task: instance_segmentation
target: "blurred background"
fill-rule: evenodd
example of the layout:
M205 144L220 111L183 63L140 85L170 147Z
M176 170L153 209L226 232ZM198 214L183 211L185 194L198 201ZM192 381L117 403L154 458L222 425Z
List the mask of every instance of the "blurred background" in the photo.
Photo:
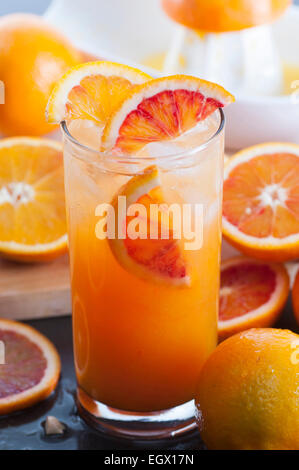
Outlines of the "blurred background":
M20 11L27 12L31 12L41 14L45 11L50 4L52 0L11 0L8 2L1 2L0 7L0 15L8 13L18 12ZM293 2L299 4L299 0L296 0Z
M11 0L8 2L1 2L0 7L0 15L16 12L31 12L41 14L45 11L50 4L52 0ZM296 0L293 2L299 4L299 0Z
M31 12L39 14L42 14L50 4L52 0L11 0L8 2L0 2L0 15L16 12Z

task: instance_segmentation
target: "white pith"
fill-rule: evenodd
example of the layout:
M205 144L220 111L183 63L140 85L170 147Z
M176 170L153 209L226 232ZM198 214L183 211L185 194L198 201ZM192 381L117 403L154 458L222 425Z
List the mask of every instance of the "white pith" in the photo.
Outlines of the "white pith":
M283 206L284 206L288 198L288 191L284 188L281 186L277 184L273 184L271 185L265 186L261 193L259 197L262 207L270 206L274 211L278 205Z
M13 207L17 207L23 204L27 204L34 199L35 193L34 188L30 185L26 183L20 182L12 182L0 188L0 206L5 204L9 204L13 206Z
M289 153L299 158L299 145L286 143L268 143L251 147L238 153L225 165L224 176L224 181L228 178L231 172L242 163L247 162L256 157L263 155L278 153ZM263 248L281 248L282 245L290 245L297 244L299 239L299 234L295 234L282 238L276 238L272 235L267 237L261 238L255 237L241 232L238 227L232 224L223 216L223 229L224 233L228 233L236 240L240 240L245 243L249 247L256 247L257 245ZM261 207L265 207L269 206L275 211L278 206L284 207L288 197L288 190L277 184L272 184L264 187L259 196ZM250 208L248 208L247 214L250 215Z
M158 187L161 186L161 182L159 176L158 171L153 171L153 176L148 182L143 185L136 187L133 193L128 193L127 196L127 205L129 206L133 204L138 200L144 195L149 193L153 189Z
M49 147L54 149L62 153L63 151L63 147L61 143L57 141L49 139L44 138L32 137L14 137L10 138L5 138L0 141L0 149L13 147L17 145L23 146L42 147Z
M286 279L282 276L280 272L275 265L271 265L248 258L242 257L238 257L226 261L222 263L221 268L221 273L227 269L232 266L236 266L241 265L247 263L258 265L266 265L271 266L272 271L275 272L276 278L276 288L267 302L256 309L251 311L246 314L229 320L223 321L219 320L218 325L220 330L226 329L231 327L238 326L242 323L246 323L247 321L255 318L259 319L269 314L278 304L285 290L286 284ZM233 291L233 287L229 288L224 288L220 289L220 296L228 295Z
M37 254L37 253L41 254L46 253L48 254L52 252L56 252L58 248L66 246L68 242L68 238L67 234L66 234L54 241L49 243L43 244L38 243L33 245L28 245L15 242L16 241L2 242L0 240L0 250L7 254L11 254L20 253L23 255Z
M233 289L229 287L223 287L225 288L221 288L220 291L220 296L225 296L230 295L233 291Z

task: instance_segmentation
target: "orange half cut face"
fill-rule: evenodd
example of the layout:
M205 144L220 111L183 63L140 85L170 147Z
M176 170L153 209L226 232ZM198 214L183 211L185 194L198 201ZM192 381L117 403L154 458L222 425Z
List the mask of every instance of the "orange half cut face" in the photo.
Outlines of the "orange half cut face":
M237 154L229 160L225 167L223 217L223 229L224 235L230 243L249 256L271 261L287 261L299 256L299 145L284 143L269 143L248 148Z

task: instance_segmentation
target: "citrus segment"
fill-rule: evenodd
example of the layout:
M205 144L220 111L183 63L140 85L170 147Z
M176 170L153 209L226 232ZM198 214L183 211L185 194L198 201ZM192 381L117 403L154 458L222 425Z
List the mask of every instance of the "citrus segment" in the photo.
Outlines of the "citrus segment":
M227 164L225 168L223 218L223 233L229 242L246 254L265 260L278 261L287 261L299 255L299 212L298 208L299 198L299 146L285 143L270 143L249 148L235 155Z
M114 239L109 239L110 246L118 262L129 272L145 280L172 285L189 285L190 280L181 242L176 236L172 216L165 201L157 167L153 166L146 169L143 173L132 178L115 199L112 204L115 211L115 220L118 236ZM133 204L139 204L139 212L123 214L120 213L119 196L125 196L128 209ZM138 227L138 238L130 228L131 223ZM122 240L120 234L123 226L124 235ZM159 208L160 212L152 213L153 209Z
M4 342L5 358L4 364L0 365L0 415L2 415L24 409L48 397L55 388L58 382L61 368L59 356L53 344L42 335L34 329L24 324L1 319L0 322L0 341Z
M219 335L221 340L238 332L254 327L265 327L272 326L275 321L278 317L287 300L289 292L289 277L284 266L279 264L269 264L246 258L239 257L225 261L222 265L221 272L220 306L218 327Z
M105 61L97 61L84 64L72 69L59 81L50 98L47 109L47 118L50 123L57 123L67 120L81 119L90 121L102 128L110 115L119 105L135 85L143 84L151 78L139 70L127 66Z
M198 122L203 120L216 110L234 101L233 97L221 87L206 81L193 77L179 75L154 80L134 88L117 110L113 113L108 121L103 134L103 146L105 150L114 148L120 152L128 154L135 153L150 142L164 141L174 139L195 126Z
M0 145L0 253L5 256L19 261L43 261L54 258L67 251L67 242L62 148L61 144L50 140L33 138L12 138L1 140Z

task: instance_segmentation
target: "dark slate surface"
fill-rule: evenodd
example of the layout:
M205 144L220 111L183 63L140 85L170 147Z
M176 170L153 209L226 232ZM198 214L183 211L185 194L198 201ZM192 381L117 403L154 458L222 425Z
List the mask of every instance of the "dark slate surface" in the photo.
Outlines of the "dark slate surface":
M50 319L34 321L29 323L47 336L56 346L62 359L62 377L58 389L48 400L26 411L7 417L0 417L0 450L86 450L123 450L132 449L136 450L153 449L174 449L178 450L203 448L198 433L182 440L172 442L138 443L130 443L125 440L110 439L103 435L89 428L81 419L77 413L74 397L76 387L73 360L71 321L70 316L58 319ZM43 426L45 419L49 415L54 416L67 425L67 431L65 437L61 438L45 437Z
M203 449L203 445L197 433L180 440L148 443L144 442L128 442L124 440L111 439L87 427L77 414L74 397L76 387L73 360L71 321L70 317L64 318L33 321L29 323L47 336L56 346L61 356L62 362L62 377L57 391L46 401L28 410L9 417L0 417L0 449L23 450L27 449L40 450L58 449L63 450L144 450L148 449L187 450ZM43 423L47 415L53 415L66 424L68 429L64 438L48 438L44 437ZM293 316L290 300L283 314L276 326L283 328L288 328L299 333L299 329Z

